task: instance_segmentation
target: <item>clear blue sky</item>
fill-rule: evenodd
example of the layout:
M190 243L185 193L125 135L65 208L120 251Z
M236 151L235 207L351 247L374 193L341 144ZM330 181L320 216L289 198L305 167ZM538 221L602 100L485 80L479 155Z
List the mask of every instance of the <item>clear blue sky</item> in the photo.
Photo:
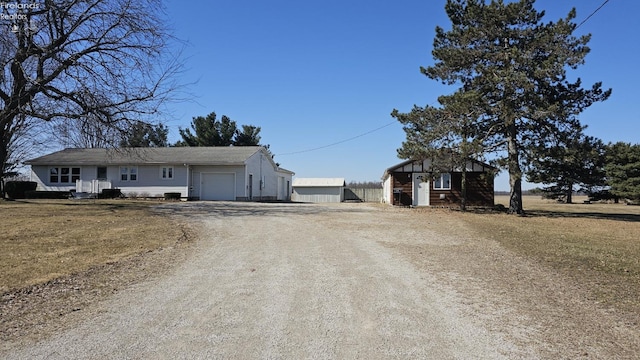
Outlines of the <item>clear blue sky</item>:
M189 127L192 118L215 111L219 116L226 115L238 123L261 126L262 143L269 144L281 166L295 172L297 177L343 177L350 181L379 180L385 169L402 161L395 153L405 137L402 127L396 122L379 130L340 144L313 151L307 151L358 136L394 122L389 114L395 108L405 113L414 105L436 104L437 96L451 91L419 73L419 67L433 64L431 50L436 26L450 27L444 9L445 0L401 0L397 1L355 0L292 1L206 0L179 1L167 0L166 9L177 37L189 42L184 52L187 70L182 77L183 82L196 82L185 89L193 95L193 101L170 104L173 118L168 123L171 142L179 140L178 127ZM577 34L592 33L591 51L584 66L570 74L581 77L586 87L601 80L606 88L613 87L613 94L608 101L594 105L583 113L580 120L588 126L587 133L609 142L621 141L638 143L640 135L637 86L640 82L638 67L640 25L637 19L640 2L611 0L579 29ZM545 22L565 16L573 6L578 10L577 23L581 22L602 4L605 0L537 0L536 9L546 11ZM496 179L496 190L508 190L507 176L503 173Z

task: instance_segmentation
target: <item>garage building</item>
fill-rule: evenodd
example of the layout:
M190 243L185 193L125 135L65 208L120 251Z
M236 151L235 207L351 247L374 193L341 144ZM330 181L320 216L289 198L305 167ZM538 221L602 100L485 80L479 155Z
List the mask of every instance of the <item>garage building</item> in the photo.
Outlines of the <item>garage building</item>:
M293 180L293 189L292 200L294 201L320 203L339 203L344 201L345 178L297 178Z

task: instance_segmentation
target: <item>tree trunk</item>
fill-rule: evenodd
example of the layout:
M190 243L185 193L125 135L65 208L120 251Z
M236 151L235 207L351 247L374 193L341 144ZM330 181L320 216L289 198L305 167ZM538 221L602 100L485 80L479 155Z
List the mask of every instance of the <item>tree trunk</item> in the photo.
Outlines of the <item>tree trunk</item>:
M3 139L5 134L3 129L0 129L4 133L0 134L0 198L3 199L5 198L5 190L4 185L6 166L7 161L8 163L8 158L9 154L6 143Z
M462 212L466 211L467 195L467 177L466 164L464 164L462 169L461 188L461 199L460 208Z
M569 183L566 195L566 202L567 204L571 204L572 202L572 191L573 187L571 183L570 185Z
M511 214L523 214L522 199L522 189L521 185L522 181L522 171L519 162L519 155L517 143L517 131L515 121L515 119L509 121L508 128L507 144L508 156L508 168L510 188L510 199L508 212Z

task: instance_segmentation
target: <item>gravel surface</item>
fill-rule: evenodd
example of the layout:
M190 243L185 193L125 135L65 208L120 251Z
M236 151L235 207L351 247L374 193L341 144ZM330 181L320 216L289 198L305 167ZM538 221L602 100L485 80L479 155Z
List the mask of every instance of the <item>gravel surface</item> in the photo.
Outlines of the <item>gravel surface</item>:
M75 313L84 319L36 341L29 339L2 344L0 358L7 359L422 359L513 359L560 358L635 359L640 355L640 332L635 321L593 302L583 291L560 275L526 259L517 258L491 241L479 239L445 211L422 212L363 204L318 205L314 204L269 204L216 202L168 203L157 210L198 224L203 231L192 255L169 272L129 287L90 308Z

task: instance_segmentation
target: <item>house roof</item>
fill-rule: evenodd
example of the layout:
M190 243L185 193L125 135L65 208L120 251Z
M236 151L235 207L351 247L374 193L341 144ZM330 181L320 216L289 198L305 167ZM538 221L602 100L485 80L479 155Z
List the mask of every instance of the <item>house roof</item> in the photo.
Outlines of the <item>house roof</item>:
M409 159L386 169L383 175L382 179L385 179L391 173L397 171L403 171L410 164L412 169L414 164L416 164L418 168L417 169L413 169L410 171L423 172L429 172L425 169L429 168L423 164L431 160L425 159ZM476 166L480 168L483 173L487 169L492 170L496 170L497 168L480 161L470 158L469 157L467 164L471 164L471 171L475 170Z
M26 161L26 165L122 165L167 164L210 165L243 165L247 159L257 152L262 151L267 154L263 147L253 146L242 147L174 147L152 148L129 148L107 149L66 149Z
M341 187L345 186L345 178L295 178L292 185L294 187Z

